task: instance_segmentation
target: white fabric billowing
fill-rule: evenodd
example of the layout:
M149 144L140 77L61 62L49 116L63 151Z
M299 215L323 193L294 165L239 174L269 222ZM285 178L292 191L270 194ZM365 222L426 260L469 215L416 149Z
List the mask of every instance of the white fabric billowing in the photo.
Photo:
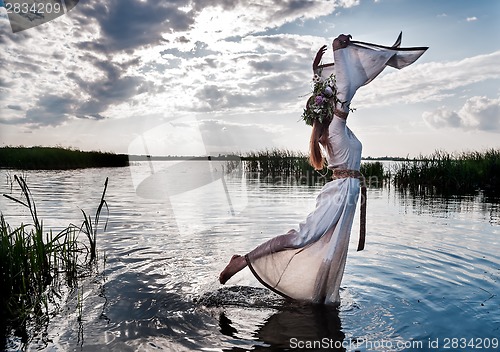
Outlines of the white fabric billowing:
M259 246L245 256L248 266L262 284L285 297L317 303L339 304L339 290L345 266L351 229L359 193L359 180L354 178L345 178L330 181L323 187L316 200L316 207L298 227L283 235L275 237ZM358 88L374 79L388 65L399 68L409 65L421 56L426 48L406 49L398 49L401 37L392 48L359 42L350 43L348 47L334 51L335 65L326 68L321 72L324 79L332 73L336 73L336 82L339 98L348 103L337 108L347 112L350 102ZM329 142L333 148L326 148L328 168L348 169L359 170L361 158L361 143L346 125L346 121L335 115L329 127ZM402 55L398 50L406 50Z
M339 289L346 261L349 239L359 193L359 179L346 178L328 182L322 189L316 200L316 207L298 227L284 235L276 237L264 243L246 255L247 261L251 270L261 283L282 295L293 299L330 304L339 302ZM335 116L330 126L330 141L335 151L334 155L328 155L328 163L333 167L359 170L361 155L361 143L346 125L346 121Z
M336 76L337 87L339 100L346 103L342 105L338 104L337 108L345 112L349 111L349 105L355 94L358 88L369 83L375 78L388 66L400 69L410 65L418 59L427 49L427 47L407 48L399 48L401 41L401 34L392 47L387 47L364 42L354 41L345 48L334 51L334 57L335 65L328 69L322 71L322 77L326 78L333 72Z

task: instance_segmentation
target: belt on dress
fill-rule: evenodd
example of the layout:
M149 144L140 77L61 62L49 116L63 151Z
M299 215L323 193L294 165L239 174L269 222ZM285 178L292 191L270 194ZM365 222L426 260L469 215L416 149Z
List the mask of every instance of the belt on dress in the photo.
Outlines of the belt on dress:
M360 171L356 170L346 169L334 169L332 177L333 180L337 179L348 178L356 178L360 180L361 194L360 217L360 232L358 246L357 251L360 251L364 249L366 236L366 213L367 195L367 191L365 179L364 175Z
M348 112L345 112L336 108L334 110L334 114L341 118L342 119L346 120L348 116Z

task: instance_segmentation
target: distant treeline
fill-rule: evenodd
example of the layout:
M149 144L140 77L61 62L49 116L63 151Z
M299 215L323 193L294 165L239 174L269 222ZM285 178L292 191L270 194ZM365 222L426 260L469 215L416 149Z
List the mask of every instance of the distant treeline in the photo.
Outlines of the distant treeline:
M6 168L30 170L43 169L43 170L56 169L72 169L98 167L120 167L129 165L129 159L128 155L94 151L90 152L57 147L2 147L0 150L0 168Z

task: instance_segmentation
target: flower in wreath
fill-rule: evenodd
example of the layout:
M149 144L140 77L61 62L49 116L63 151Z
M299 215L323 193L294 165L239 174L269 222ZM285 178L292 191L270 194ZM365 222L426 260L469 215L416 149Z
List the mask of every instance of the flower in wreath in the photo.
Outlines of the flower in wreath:
M322 95L319 95L315 96L315 105L320 106L322 105L325 100L325 99Z
M336 86L335 75L333 74L323 80L321 74L315 74L313 78L313 91L306 104L306 107L302 114L302 118L305 122L307 124L312 126L315 120L321 123L324 121L333 119L335 108L339 102L342 106L346 103L340 101L337 96L337 90Z
M325 96L328 97L332 97L333 95L333 89L329 86L327 86L324 91Z

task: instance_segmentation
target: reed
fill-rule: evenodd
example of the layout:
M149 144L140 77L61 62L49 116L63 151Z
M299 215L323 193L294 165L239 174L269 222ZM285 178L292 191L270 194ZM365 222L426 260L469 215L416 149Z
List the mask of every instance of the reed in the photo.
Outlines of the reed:
M129 165L129 155L108 153L93 151L89 152L55 147L33 147L29 148L23 147L2 147L0 150L0 168L6 168L31 170L36 169L71 169L95 167L120 167Z
M363 162L360 167L360 171L364 176L367 187L378 188L383 186L385 181L390 180L390 174L385 169L383 164L379 160L374 162Z
M314 184L327 182L331 179L332 171L327 168L326 163L322 170L315 170L309 163L307 154L300 152L295 152L284 149L273 149L249 153L241 157L241 160L245 162L245 171L252 177L257 177L266 181L273 182L278 182L282 181L303 184ZM376 187L381 187L383 182L387 177L382 162L370 162L361 164L361 171L365 176L369 186Z
M421 156L417 158L396 163L393 167L393 183L398 189L415 194L438 194L442 195L453 194L474 194L480 191L491 196L498 196L500 191L500 150L491 149L483 152L465 152L454 154L438 151L429 156Z
M317 171L309 164L307 155L300 152L295 152L284 149L273 149L249 153L241 157L245 164L245 171L252 177L257 177L262 180L270 182L290 181L300 183L314 184L332 175L326 168L321 171Z
M483 152L472 152L452 153L437 151L429 156L422 156L412 159L399 159L391 164L391 167L386 170L383 163L379 161L362 162L360 170L365 177L368 187L380 187L390 181L398 190L415 194L430 194L447 195L476 194L479 190L487 196L496 197L500 196L500 149L490 149ZM241 157L248 175L269 182L291 182L311 184L323 183L329 181L332 173L326 167L320 171L316 171L309 165L306 154L282 149L273 149L249 153Z
M109 209L107 203L105 199L105 194L107 189L108 181L107 177L104 184L104 188L99 205L94 216L94 221L89 217L83 209L81 210L84 220L80 228L80 232L83 232L86 236L89 242L90 248L90 262L92 262L96 259L97 255L96 243L97 237L97 233L100 215L104 205L109 215ZM107 226L107 220L104 229L105 230Z
M35 331L47 323L50 315L50 306L54 304L60 296L58 288L63 283L71 289L77 289L78 280L91 272L90 265L95 262L96 254L96 237L99 218L102 207L106 204L104 197L107 185L107 178L101 200L93 222L84 212L84 223L79 227L71 224L56 234L51 231L44 233L43 222L39 218L33 197L24 179L14 175L15 181L21 190L22 195L20 199L4 194L4 196L28 209L31 215L32 224L22 224L16 228L12 228L6 221L2 213L0 216L0 284L2 288L0 292L0 350L4 350L7 339L13 329L15 335L20 337L23 344L29 343L29 326L34 326ZM91 229L92 238L88 237L90 245L80 241L79 235L82 231L87 235L87 227Z

